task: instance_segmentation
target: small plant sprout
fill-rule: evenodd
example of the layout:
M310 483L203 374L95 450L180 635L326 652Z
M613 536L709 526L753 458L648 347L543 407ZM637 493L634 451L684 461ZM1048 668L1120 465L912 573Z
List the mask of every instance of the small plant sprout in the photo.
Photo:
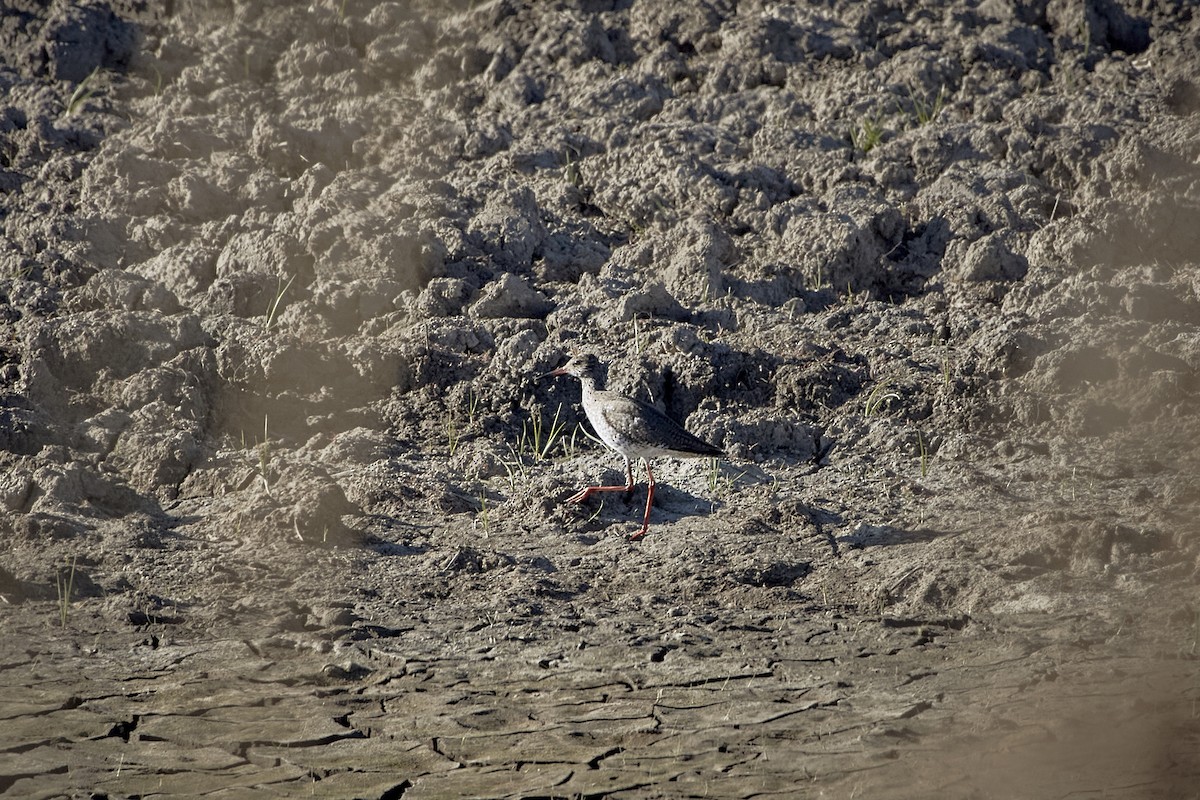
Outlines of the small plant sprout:
M565 421L560 421L562 407L560 403L556 410L552 422L547 430L540 412L532 414L529 420L523 421L520 448L522 454L527 453L539 462L548 459L556 442L561 436L566 426Z
M820 291L830 284L828 283L824 268L820 263L815 263L811 268L805 267L803 275L804 283L805 287L813 291Z
M601 500L596 510L592 515L587 518L586 523L589 524L596 520L600 515L603 510L605 502L603 498Z
M484 539L490 537L490 527L489 512L486 493L481 491L478 498L480 506L480 510L476 519L476 523L482 530Z
M69 570L65 578L61 570L56 574L60 624L64 629L67 625L77 561L77 556L73 556Z
M265 327L269 329L274 323L278 313L283 298L295 279L295 275L291 275L284 284L283 276L279 276L277 290L276 294L268 309L265 322Z
M886 403L891 400L897 400L901 399L900 395L892 389L888 382L884 381L877 384L868 395L865 405L865 415L872 416L880 412Z
M928 451L921 432L918 428L917 433L917 439L920 457L921 473L921 478L926 478L928 474Z
M564 457L569 458L573 458L579 453L579 437L581 436L604 448L608 447L603 441L589 431L587 428L580 424L576 426L569 437L564 436L560 438L561 447Z
M473 427L478 418L481 401L480 395L473 389L468 389L466 404L467 406L467 423L468 427Z
M457 451L461 438L462 432L459 427L455 411L448 410L445 415L443 422L443 427L448 446L448 456L453 457Z
M95 95L95 88L91 83L101 68L98 66L78 84L68 101L66 109L66 116L72 116L88 100Z
M573 459L576 455L578 451L578 439L580 432L580 426L576 425L569 436L564 435L559 438L559 448L564 458L569 459Z
M258 454L258 476L262 484L264 492L270 494L270 477L269 473L270 451L268 431L268 415L264 413L263 436L263 441L257 446Z
M572 146L568 145L565 150L565 155L564 174L569 183L577 187L581 187L583 183L582 176L577 159L579 155L579 151Z
M502 464L506 472L506 476L509 487L510 494L516 494L519 481L523 482L528 476L527 470L521 455L509 444L511 459L503 461Z
M460 426L460 411L456 409L447 409L443 422L443 430L448 446L448 455L452 457L456 453L464 434L474 428L479 418L481 399L480 394L469 388L461 403L462 407L461 413L466 419L465 426Z

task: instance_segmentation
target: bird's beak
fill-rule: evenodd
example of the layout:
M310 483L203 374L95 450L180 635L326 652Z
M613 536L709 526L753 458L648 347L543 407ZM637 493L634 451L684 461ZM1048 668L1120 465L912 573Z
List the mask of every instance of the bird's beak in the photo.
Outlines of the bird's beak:
M565 375L568 374L564 368L561 367L556 369L549 372L545 373L540 376L542 378Z

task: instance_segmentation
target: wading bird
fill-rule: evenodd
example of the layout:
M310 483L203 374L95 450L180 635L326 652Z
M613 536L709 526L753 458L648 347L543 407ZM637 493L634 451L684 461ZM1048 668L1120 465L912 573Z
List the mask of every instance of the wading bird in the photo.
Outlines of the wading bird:
M649 459L656 457L686 458L724 456L723 451L690 433L655 407L638 399L604 389L600 375L600 363L593 354L574 355L564 366L550 372L549 376L569 375L579 379L582 387L582 405L587 418L601 440L610 448L624 457L627 477L626 485L586 487L567 499L568 503L584 503L593 493L611 491L632 491L634 487L633 460L642 459L645 463L648 481L648 493L641 531L628 537L632 541L640 540L647 533L655 488L655 482Z

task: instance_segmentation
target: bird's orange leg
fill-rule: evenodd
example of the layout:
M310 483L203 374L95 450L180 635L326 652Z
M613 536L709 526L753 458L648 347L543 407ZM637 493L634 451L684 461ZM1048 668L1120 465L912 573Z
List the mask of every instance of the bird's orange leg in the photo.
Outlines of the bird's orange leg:
M637 533L629 536L629 541L639 541L645 536L648 530L651 509L655 490L655 483L648 459L645 461L648 480L648 495L645 510L642 529Z
M567 498L564 502L576 504L583 503L593 494L598 492L619 491L632 491L634 487L632 462L626 458L627 474L627 483L624 485L602 486L592 486L584 488L575 494Z

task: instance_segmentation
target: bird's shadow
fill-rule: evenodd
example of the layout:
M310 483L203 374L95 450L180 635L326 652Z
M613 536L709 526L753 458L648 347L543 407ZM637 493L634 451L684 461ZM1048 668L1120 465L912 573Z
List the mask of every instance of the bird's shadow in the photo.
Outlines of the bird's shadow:
M747 463L734 464L724 459L714 460L706 469L704 475L706 491L693 491L687 486L695 483L695 476L685 479L681 477L664 479L657 474L656 487L650 519L651 523L710 516L726 504L727 500L744 487L766 483L772 483L775 479L756 465ZM601 512L602 518L617 521L633 512L644 509L648 487L643 479L630 492L613 492L614 499L618 499L621 511Z
M636 526L641 523L647 499L648 485L643 475L630 490L598 493L582 503L565 505L575 509L574 518L580 532L594 532L615 525L627 524ZM650 514L650 526L692 517L708 516L720 506L719 502L658 478ZM621 485L626 477L618 471L606 470L601 474L603 485Z

